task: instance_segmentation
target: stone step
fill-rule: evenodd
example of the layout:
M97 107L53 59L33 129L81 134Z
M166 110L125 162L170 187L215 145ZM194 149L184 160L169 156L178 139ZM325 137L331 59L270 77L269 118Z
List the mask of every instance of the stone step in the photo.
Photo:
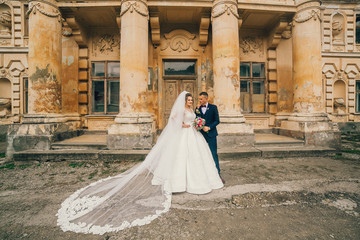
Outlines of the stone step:
M254 129L254 133L257 134L271 134L273 133L273 129L271 128L268 128L264 129Z
M107 130L83 130L82 133L82 135L107 135Z
M302 146L281 146L277 147L269 146L264 146L254 147L258 150L261 151L261 156L265 158L277 158L282 157L280 158L293 157L319 157L335 155L337 152L337 150L332 148L316 146L306 146L300 145Z
M279 135L275 134L263 133L261 134L255 134L255 146L266 146L270 147L287 146L289 147L304 146L304 141L302 140L297 139Z
M106 149L108 145L104 144L86 143L55 143L51 145L51 149L56 150L56 149L61 150L71 149L78 150L85 150L89 149L96 150Z
M87 150L97 150L106 149L107 147L106 139L107 135L101 134L85 134L76 137L57 142L52 143L51 148L51 149L64 150L68 149Z
M59 161L88 160L119 161L129 160L134 161L144 160L149 151L149 150L92 150L59 149L55 150L44 150L40 151L32 150L14 153L13 158L16 161ZM218 153L220 160L231 159L235 159L261 157L269 158L282 157L312 157L329 155L333 155L337 152L335 149L320 147L266 147L261 147L244 148L234 149L219 149Z

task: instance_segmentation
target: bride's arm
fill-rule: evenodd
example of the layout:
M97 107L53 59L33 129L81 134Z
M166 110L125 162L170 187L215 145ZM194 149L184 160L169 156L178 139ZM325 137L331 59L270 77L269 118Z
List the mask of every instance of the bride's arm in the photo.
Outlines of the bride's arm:
M191 126L183 123L185 122L183 121L184 119L185 113L184 111L182 122L182 128L188 128Z

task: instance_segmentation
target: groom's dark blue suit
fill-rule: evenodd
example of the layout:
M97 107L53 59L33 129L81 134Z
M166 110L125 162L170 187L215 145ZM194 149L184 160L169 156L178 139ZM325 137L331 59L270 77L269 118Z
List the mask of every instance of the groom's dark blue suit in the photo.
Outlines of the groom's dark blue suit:
M208 144L210 149L219 174L220 176L220 170L218 157L217 150L217 135L218 135L217 131L216 126L220 123L218 110L216 105L215 105L208 103L208 105L205 114L202 113L202 110L200 106L200 108L196 108L195 112L197 117L201 117L201 118L205 119L205 126L211 127L210 128L209 132L204 132L202 129L201 132Z

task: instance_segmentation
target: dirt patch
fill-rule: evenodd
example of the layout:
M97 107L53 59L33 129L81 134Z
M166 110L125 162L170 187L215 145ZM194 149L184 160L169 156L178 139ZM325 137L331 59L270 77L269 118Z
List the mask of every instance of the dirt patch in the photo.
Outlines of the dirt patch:
M359 161L342 157L306 158L240 159L220 162L223 176L226 181L225 188L206 195L177 194L173 196L174 203L170 211L148 225L132 228L116 233L109 233L102 236L64 232L56 225L57 219L55 215L63 201L78 189L103 178L116 175L134 166L138 162L112 162L90 161L56 162L2 162L0 166L0 217L0 239L141 239L360 239L359 217L353 213L360 213L359 204L360 187L359 182L360 170ZM231 193L228 197L218 198L219 194L227 191ZM294 189L280 190L293 185ZM295 190L297 185L302 186L299 191ZM249 189L243 193L245 187Z

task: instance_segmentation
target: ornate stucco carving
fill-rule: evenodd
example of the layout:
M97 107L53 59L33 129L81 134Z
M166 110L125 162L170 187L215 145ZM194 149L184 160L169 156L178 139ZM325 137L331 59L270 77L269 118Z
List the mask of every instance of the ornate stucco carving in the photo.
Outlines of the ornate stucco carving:
M343 15L337 12L337 13L334 14L332 18L331 28L332 32L332 40L333 44L344 44L344 38L345 38L344 34L345 28L344 30L345 24L345 20Z
M115 49L116 47L118 51L120 48L120 37L119 35L111 34L102 34L94 39L93 44L93 49L96 51L98 51L103 54L107 54L115 51Z
M3 39L1 40L0 41L0 46L6 46L11 44L11 40L9 39Z
M58 21L61 22L62 20L61 14L59 10L56 7L49 3L45 2L30 2L29 5L29 9L26 14L28 17L31 13L35 14L38 12L46 16L54 18L58 18ZM44 5L45 3L51 5L52 7L52 12L46 11Z
M67 33L70 34L71 34L74 38L78 45L82 47L87 47L88 44L86 32L84 31L82 27L78 22L75 17L68 17L70 18L66 18L66 23L64 23L63 35L65 31L72 31ZM68 27L68 28L66 27L67 25Z
M68 37L72 35L72 30L69 26L67 22L64 20L63 19L63 23L62 34L63 36Z
M160 43L160 21L158 16L154 16L156 17L150 17L151 35L152 39L152 43L155 45L159 45Z
M290 39L292 36L292 25L289 23L288 25L282 33L281 36L283 39Z
M259 38L251 36L246 36L248 37L241 38L240 43L240 47L242 50L244 54L246 54L250 52L256 53L257 51L261 53L263 53L263 42L261 38Z
M321 22L322 21L319 8L318 10L312 10L302 11L298 13L295 15L294 20L297 23L303 23L313 18L315 21L318 20Z
M120 17L122 17L126 12L130 11L130 13L136 12L141 15L145 17L149 17L149 13L147 4L145 1L141 0L122 0L121 7Z
M10 37L11 35L12 21L12 17L10 9L7 5L0 2L0 3L2 6L0 8L0 37Z
M11 79L12 77L11 73L10 73L9 69L3 68L1 69L0 70L0 78L2 78Z
M288 26L288 24L287 20L281 20L272 31L270 36L269 41L268 47L275 48L276 48L281 40L283 32L285 31Z
M199 37L199 44L202 45L206 45L208 41L208 35L210 22L210 18L208 17L202 17L200 22Z
M228 1L224 0L217 3L213 6L211 15L212 19L215 18L216 18L224 14L225 13L228 15L232 14L234 16L239 19L238 8L236 2L232 1Z
M165 41L163 47L161 47L161 51L162 51L166 50L169 46L173 51L179 52L179 53L190 49L190 47L195 51L199 51L193 45L193 40L196 38L196 34L192 34L185 30L178 29L171 32L167 34L164 34Z

